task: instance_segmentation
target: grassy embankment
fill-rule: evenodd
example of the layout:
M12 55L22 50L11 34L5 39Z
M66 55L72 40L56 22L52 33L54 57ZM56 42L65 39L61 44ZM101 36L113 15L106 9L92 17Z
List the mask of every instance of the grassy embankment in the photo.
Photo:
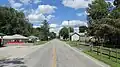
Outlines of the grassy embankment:
M111 57L109 58L109 56L101 54L101 55L97 55L97 53L93 51L90 51L90 47L82 44L80 42L72 42L70 41L70 42L69 41L66 41L67 44L69 44L70 46L75 47L79 49L80 48L80 49L83 49L83 52L103 62L110 65L111 67L120 67L120 60L118 59L116 60L116 58ZM112 56L116 56L116 53L113 52L111 52L111 54ZM107 55L108 51L102 50L102 52L106 53ZM120 54L117 54L118 57L120 58ZM93 48L94 50L98 50L96 48ZM114 51L115 49L110 49ZM117 50L120 51L120 49ZM104 46L103 48L105 48ZM106 49L108 49L106 48ZM100 50L100 49L99 49ZM117 62L116 62L117 61Z

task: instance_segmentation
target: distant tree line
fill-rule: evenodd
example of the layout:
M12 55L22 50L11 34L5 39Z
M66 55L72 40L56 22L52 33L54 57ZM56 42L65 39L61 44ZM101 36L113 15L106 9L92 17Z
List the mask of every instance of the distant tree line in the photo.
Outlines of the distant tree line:
M18 11L13 8L9 7L4 7L0 6L0 33L3 33L7 35L22 34L20 35L28 36L32 35L37 36L42 40L47 40L49 39L47 38L52 39L56 37L56 33L53 32L49 32L49 25L47 21L45 20L43 21L41 26L38 28L33 28L33 26L30 22L29 24L29 21L25 16L23 12Z
M34 28L33 32L34 30L33 35L40 37L41 40L48 40L56 38L56 33L52 32L49 31L50 28L48 23L45 19L41 24L41 26L37 28ZM36 33L35 34L35 32L36 32Z
M70 33L74 33L74 29L75 28L71 27L66 28L68 27L63 27L59 32L59 37L63 37L63 39L67 40L69 37ZM85 31L86 29L87 31L87 27L85 26L79 26L79 33L84 33Z

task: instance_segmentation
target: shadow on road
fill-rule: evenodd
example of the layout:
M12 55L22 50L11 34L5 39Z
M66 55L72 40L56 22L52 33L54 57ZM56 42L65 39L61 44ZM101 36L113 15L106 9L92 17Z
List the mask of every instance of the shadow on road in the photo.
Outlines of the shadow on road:
M10 59L6 59L0 60L0 67L7 67L5 66L10 67L27 67L24 62L24 58L14 58Z

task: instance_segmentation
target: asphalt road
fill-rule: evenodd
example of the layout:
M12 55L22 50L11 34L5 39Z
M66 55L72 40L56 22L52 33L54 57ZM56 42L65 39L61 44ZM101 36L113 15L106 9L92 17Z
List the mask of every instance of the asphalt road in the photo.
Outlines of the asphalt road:
M37 50L29 55L28 55L24 58L23 59L23 63L19 64L19 62L16 67L107 67L107 65L106 64L102 64L97 61L95 61L91 59L88 57L87 57L80 52L80 53L77 52L72 49L66 45L67 44L63 42L56 39L54 40L53 40L47 43L42 47ZM8 67L10 67L9 65Z

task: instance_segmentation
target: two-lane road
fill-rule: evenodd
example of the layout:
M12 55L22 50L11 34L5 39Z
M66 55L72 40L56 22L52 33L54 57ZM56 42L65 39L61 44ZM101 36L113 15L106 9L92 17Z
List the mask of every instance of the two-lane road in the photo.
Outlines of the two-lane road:
M9 58L5 60L3 59L4 60L0 60L0 67L107 67L109 66L92 58L78 50L76 50L71 47L64 42L63 42L59 40L55 39L45 44L41 47L42 46L36 46L34 47L38 49L34 50L35 49L31 50L33 49L29 50L34 52L31 53L26 55L20 56L16 56ZM20 55L22 54L21 52ZM19 51L15 51L17 52ZM18 54L20 53L16 53ZM24 52L23 54L25 54Z
M107 65L105 64L102 65L100 62L100 64L96 63L97 62L90 59L82 54L76 52L70 48L63 42L60 41L56 39L54 40L53 40L45 44L46 45L42 47L33 53L25 57L26 59L25 64L27 65L25 66L32 67L107 67Z

